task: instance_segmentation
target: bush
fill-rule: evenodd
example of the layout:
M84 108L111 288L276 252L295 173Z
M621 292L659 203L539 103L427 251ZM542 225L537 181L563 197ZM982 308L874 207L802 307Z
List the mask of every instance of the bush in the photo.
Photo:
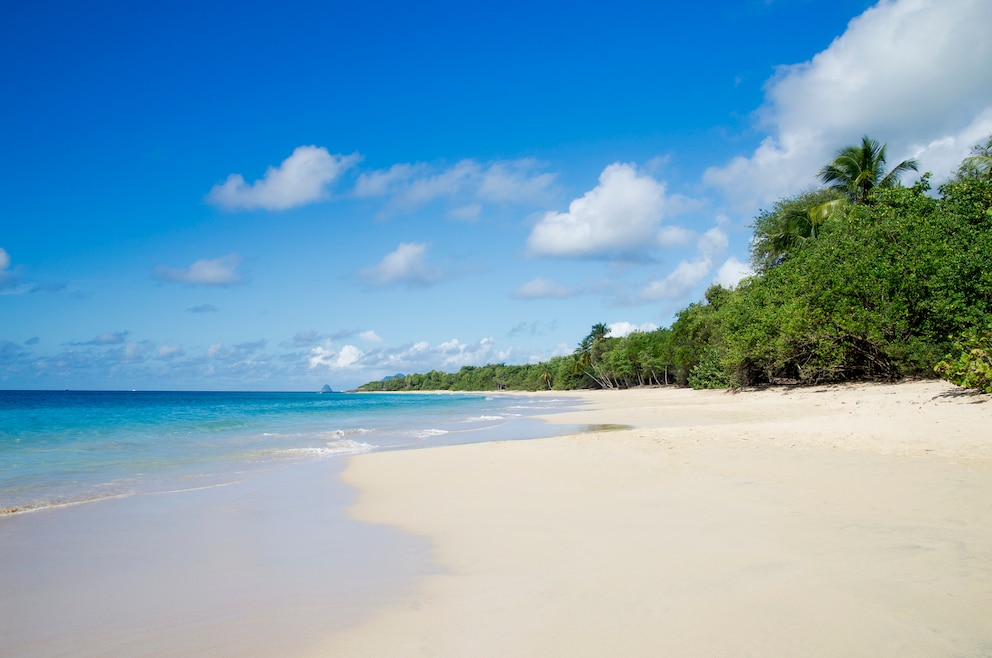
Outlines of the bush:
M941 377L959 386L976 389L986 393L992 393L992 322L984 331L972 329L963 333L954 343L957 356L949 355L935 366L934 370Z

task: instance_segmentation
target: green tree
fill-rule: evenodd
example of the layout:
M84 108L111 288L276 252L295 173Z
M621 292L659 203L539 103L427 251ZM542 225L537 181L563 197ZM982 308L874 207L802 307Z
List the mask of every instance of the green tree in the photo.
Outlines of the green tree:
M983 178L988 180L992 180L992 136L990 136L984 145L980 144L973 147L972 154L963 161L958 173L960 177L969 177Z
M886 173L886 145L871 139L867 135L862 138L861 144L844 147L838 151L834 160L823 168L819 174L820 180L830 188L844 193L853 204L871 204L873 192L877 188L890 188L898 185L900 175L908 171L918 171L918 162L914 159L905 160Z
M795 196L775 202L771 210L760 212L753 223L754 235L751 248L751 261L756 270L764 271L782 262L797 251L809 240L817 238L825 223L841 215L845 202L844 196L832 189L807 190Z
M678 313L671 329L671 341L676 369L676 380L679 385L698 385L702 387L710 388L727 385L730 379L717 372L724 349L723 329L724 323L723 313L728 300L734 295L731 291L719 285L714 285L705 291L705 301L692 304ZM701 370L706 370L706 377L698 376L702 374Z

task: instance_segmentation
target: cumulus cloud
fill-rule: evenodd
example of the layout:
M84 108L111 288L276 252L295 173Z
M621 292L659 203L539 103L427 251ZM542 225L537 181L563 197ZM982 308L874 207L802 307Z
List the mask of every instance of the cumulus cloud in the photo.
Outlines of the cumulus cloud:
M329 348L321 346L314 347L310 352L308 360L311 369L323 366L333 369L354 369L360 366L362 358L364 354L360 349L352 345L346 345L337 350L333 350Z
M712 228L700 237L697 242L698 256L692 260L683 260L666 277L651 282L640 292L641 301L673 301L686 297L712 271L715 260L728 248L728 238L720 228Z
M561 284L545 278L539 277L525 283L515 290L510 293L510 296L517 299L529 300L538 299L559 299L573 296L577 293Z
M427 263L426 253L429 245L425 243L401 243L394 251L386 255L380 263L373 267L365 269L360 272L361 277L370 283L377 285L384 285L401 284L413 287L425 287L437 283L441 274Z
M702 258L691 261L682 260L672 272L662 279L650 282L641 293L641 300L646 301L657 301L661 300L670 301L680 299L688 295L697 284L705 278L712 268L712 263L707 259Z
M216 286L228 286L241 283L244 277L237 271L242 259L240 255L234 253L214 259L200 259L187 268L173 268L162 265L157 266L153 273L155 277L163 281L175 283L183 283L191 285ZM193 312L209 312L213 308L208 304L189 310Z
M0 247L0 274L9 267L11 263L10 257L6 250Z
M620 338L627 336L635 332L651 332L657 330L658 326L653 323L644 323L637 325L623 321L623 322L608 323L608 336Z
M282 210L303 205L324 199L328 194L328 187L346 171L360 160L360 155L331 155L324 147L310 146L299 146L277 167L268 167L264 177L250 184L246 182L241 174L231 174L224 183L216 185L207 196L208 202L222 208L232 210L250 210L255 209Z
M381 343L382 339L375 331L371 330L359 332L359 337L366 341L373 343Z
M659 225L665 213L665 186L650 176L641 173L631 164L615 163L606 167L600 176L598 185L583 196L572 201L566 213L547 212L533 229L528 239L528 249L535 255L563 257L592 258L641 255L660 244Z
M754 274L754 272L749 265L740 261L735 257L731 255L720 267L713 282L727 288L733 288L743 279Z
M489 336L475 343L465 344L456 339L443 342L436 349L437 354L441 357L443 366L447 369L459 368L466 365L484 365L490 362L503 362L510 352L501 352L495 349L495 340Z
M497 350L494 338L484 338L474 343L464 343L457 339L452 339L433 346L427 341L420 341L393 348L376 348L364 351L350 344L334 349L328 346L316 346L309 352L308 361L310 369L325 368L332 370L361 370L372 373L376 372L389 374L397 372L424 372L435 369L455 370L465 365L482 365L503 362L511 352Z
M807 186L839 147L857 142L864 133L889 145L890 166L908 157L918 157L922 170L932 170L938 179L951 174L972 146L992 132L992 41L987 36L987 26L992 24L992 4L984 0L884 0L851 21L845 32L808 62L784 67L767 83L765 103L758 112L759 125L769 133L753 153L707 171L703 180L722 190L736 210L750 215L764 205Z

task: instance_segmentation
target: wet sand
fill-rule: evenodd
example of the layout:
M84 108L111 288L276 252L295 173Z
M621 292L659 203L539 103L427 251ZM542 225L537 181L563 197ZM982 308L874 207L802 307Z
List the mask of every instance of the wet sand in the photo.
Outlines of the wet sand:
M432 572L428 541L388 528L349 520L344 513L355 493L337 479L344 460L331 458L313 463L295 465L225 486L177 493L132 496L0 518L0 656L294 656L310 651L334 631L355 625L385 602L409 598L419 577Z

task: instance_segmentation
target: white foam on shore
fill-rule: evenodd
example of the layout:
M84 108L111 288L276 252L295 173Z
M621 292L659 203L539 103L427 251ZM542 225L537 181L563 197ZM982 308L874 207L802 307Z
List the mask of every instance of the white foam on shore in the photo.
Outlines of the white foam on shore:
M371 451L375 449L373 445L368 443L356 441L349 439L329 442L325 447L313 447L293 448L274 451L280 454L320 456L326 456L344 454L357 454Z
M417 438L420 439L426 439L431 437L444 435L450 432L447 430L431 428L427 429L416 431L412 434Z
M374 432L377 430L364 428L353 428L351 429L338 429L325 432L321 434L322 437L339 439L351 435L360 435Z

